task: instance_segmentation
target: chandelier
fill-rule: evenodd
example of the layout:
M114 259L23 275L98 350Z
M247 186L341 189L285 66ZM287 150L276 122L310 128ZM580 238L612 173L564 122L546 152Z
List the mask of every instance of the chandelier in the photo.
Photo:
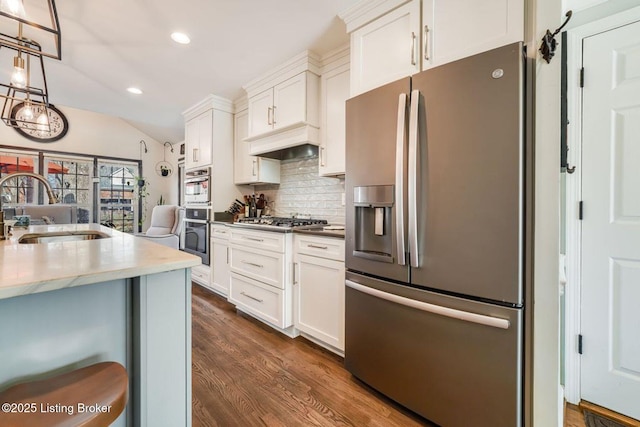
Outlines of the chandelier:
M0 74L0 95L4 100L1 116L2 121L8 126L46 132L50 132L49 111L49 100L44 63L44 57L61 60L60 28L54 0L0 0L0 69L10 68L10 73Z

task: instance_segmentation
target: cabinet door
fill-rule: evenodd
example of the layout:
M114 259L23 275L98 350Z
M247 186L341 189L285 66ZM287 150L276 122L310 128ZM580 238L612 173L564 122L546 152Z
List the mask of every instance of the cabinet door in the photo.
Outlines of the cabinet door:
M198 117L199 141L199 150L197 154L197 166L207 166L212 164L213 127L213 110L209 110Z
M489 50L514 42L524 40L524 2L520 0L485 0L481 1L461 0L423 0L422 20L423 40L422 51L423 69L426 69Z
M234 119L235 123L234 144L234 180L235 184L243 184L255 182L257 175L256 171L257 167L257 161L255 157L249 155L249 143L242 140L247 137L248 131L248 114L246 110L236 114Z
M211 239L212 257L212 276L211 287L218 292L226 296L228 295L230 275L229 262L229 247L227 242L216 239Z
M268 90L249 98L248 105L249 125L248 136L255 136L272 130L273 110L273 89Z
M384 84L413 74L420 71L420 37L421 31L420 18L420 0L413 0L408 3L358 29L351 34L351 62L352 66L351 81L351 95L354 96Z
M199 130L197 118L190 120L185 123L185 147L186 151L185 156L185 166L187 170L193 168L197 165L195 160L196 158L197 151L195 151L199 146Z
M344 263L337 261L298 254L295 267L297 267L295 284L295 326L300 330L341 351L344 351L344 309L345 275Z
M274 105L273 123L275 128L282 128L292 124L306 121L307 107L306 103L307 93L307 84L306 73L303 72L274 87L273 95Z
M349 65L344 65L322 76L321 87L321 99L322 103L321 110L322 123L321 130L321 143L319 155L319 174L322 176L345 175L345 126L346 122L345 103L349 96Z

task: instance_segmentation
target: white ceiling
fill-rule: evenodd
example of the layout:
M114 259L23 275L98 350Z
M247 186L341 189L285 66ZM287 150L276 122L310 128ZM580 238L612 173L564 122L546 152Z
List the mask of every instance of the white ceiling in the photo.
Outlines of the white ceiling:
M167 141L174 143L183 140L183 125L182 112L208 95L213 94L233 100L243 95L242 85L306 49L322 54L349 42L344 23L337 17L338 13L354 4L356 0L56 0L62 35L62 61L45 60L50 99L52 103L121 117L160 142ZM169 36L174 31L186 32L193 41L188 45L178 45ZM137 96L130 94L125 89L131 86L139 87L145 94Z

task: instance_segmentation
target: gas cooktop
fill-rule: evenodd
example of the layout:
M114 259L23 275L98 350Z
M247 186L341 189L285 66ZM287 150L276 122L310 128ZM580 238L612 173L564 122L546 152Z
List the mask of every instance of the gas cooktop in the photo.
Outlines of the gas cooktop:
M251 226L252 225L264 227L274 227L284 229L292 229L298 227L321 227L327 224L327 220L315 219L292 218L288 217L280 217L262 216L264 217L252 218L242 218L237 221L239 224Z

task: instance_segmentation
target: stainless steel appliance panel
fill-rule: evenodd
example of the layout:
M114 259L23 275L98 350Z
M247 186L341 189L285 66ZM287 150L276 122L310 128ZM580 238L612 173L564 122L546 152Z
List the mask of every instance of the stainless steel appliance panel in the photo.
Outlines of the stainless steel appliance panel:
M522 309L509 308L457 298L383 281L347 272L345 364L347 369L364 382L417 413L440 425L448 427L522 426Z
M412 108L418 106L418 122L411 123L409 133L418 124L417 153L413 152L409 141L409 192L413 179L415 184L417 232L411 236L412 209L409 205L409 246L412 258L417 257L418 268L411 268L411 284L476 297L517 304L523 304L522 267L523 258L524 178L523 174L524 152L524 89L523 81L524 65L521 42L437 67L412 77ZM417 239L417 251L413 246Z
M406 144L406 105L401 105L399 97L403 93L407 98L410 88L410 79L406 78L348 100L346 104L346 162L348 169L345 179L346 221L346 229L353 231L346 234L346 268L358 271L366 271L372 274L398 281L409 281L409 269L404 260L404 239L406 232L398 229L400 218L404 223L403 199L406 199L406 176L401 173L406 164L406 156L401 156L399 166L396 162L399 135ZM365 190L364 187L379 187L380 192L385 193L392 187L393 199L391 205L387 202L365 204L354 205L354 194L377 194L378 190ZM363 222L356 222L358 216ZM356 232L356 227L362 227Z
M210 265L210 246L209 242L210 234L210 229L209 225L210 213L210 209L187 207L184 220L184 230L180 248L184 251L200 257L204 265Z

